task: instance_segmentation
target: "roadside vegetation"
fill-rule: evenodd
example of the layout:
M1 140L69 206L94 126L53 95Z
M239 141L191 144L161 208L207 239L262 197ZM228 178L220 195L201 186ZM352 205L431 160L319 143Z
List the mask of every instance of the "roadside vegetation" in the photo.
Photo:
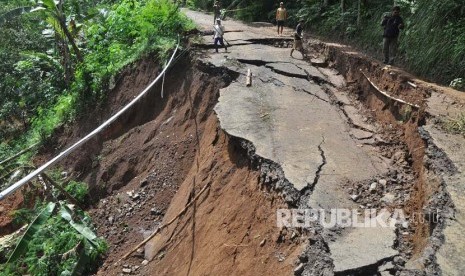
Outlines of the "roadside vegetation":
M107 251L107 243L102 239L97 237L89 216L74 205L59 200L46 202L37 202L35 208L17 210L14 214L19 223L29 223L19 231L3 238L0 248L0 256L3 260L0 269L1 275L44 275L78 275L89 274L96 266L101 256ZM54 196L59 196L56 192Z
M176 43L178 34L193 27L192 23L180 13L178 7L168 0L114 1L107 0L93 1L86 0L60 1L47 0L35 1L13 0L0 7L0 58L0 95L2 102L0 109L0 135L2 139L0 146L0 160L34 143L44 141L59 125L71 121L103 99L113 83L115 76L127 65L150 53L156 53L161 62Z
M458 134L465 136L465 113L461 113L454 118L444 118L440 121L440 125L447 131L451 133Z
M401 32L399 50L399 64L418 76L453 87L457 89L465 90L465 8L463 0L446 0L442 1L428 0L399 0L395 1L373 0L359 0L355 1L339 0L300 0L296 1L283 1L289 13L288 27L295 27L297 19L301 16L307 22L307 32L329 39L351 44L380 59L382 58L382 29L380 25L383 15L390 12L394 4L401 6L401 14L405 23L405 29ZM221 0L222 7L228 10L234 10L225 14L247 21L263 21L274 22L276 10L280 1L262 0L255 1L249 0ZM190 5L201 9L212 9L213 0L190 0Z
M101 0L97 1L83 0L11 0L0 5L0 99L0 186L2 190L35 168L32 160L37 148L46 143L59 126L73 123L80 116L100 104L107 96L123 68L144 57L154 57L163 64L172 48L176 45L179 34L193 28L193 24L179 10L179 6L168 0ZM20 232L10 236L0 244L0 275L79 275L94 269L99 259L106 250L106 243L96 236L90 217L79 207L86 206L88 188L85 183L62 179L58 171L50 173L50 181L43 177L34 180L22 191L29 208L16 211L10 215L14 216L17 228L26 225ZM9 157L31 146L31 150L17 158L4 162ZM64 190L57 189L57 185L63 186ZM49 191L43 192L48 183Z

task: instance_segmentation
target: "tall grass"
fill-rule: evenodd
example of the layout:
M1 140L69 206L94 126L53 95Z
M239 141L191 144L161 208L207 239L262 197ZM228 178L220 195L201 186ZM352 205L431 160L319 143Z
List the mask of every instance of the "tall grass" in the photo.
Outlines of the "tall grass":
M405 28L400 35L399 55L400 61L407 69L424 78L444 84L449 84L452 80L465 77L465 4L463 0L452 0L436 1L432 0L412 1L405 0L397 2L401 7L401 14L405 23ZM344 13L342 13L339 1L334 1L327 7L322 7L321 1L309 0L301 2L303 6L300 11L300 15L306 18L308 25L314 33L354 44L363 49L371 52L381 59L382 55L382 29L380 25L381 19L384 13L390 12L392 5L392 1L362 1L361 12L361 25L357 26L357 1L346 1L348 5Z

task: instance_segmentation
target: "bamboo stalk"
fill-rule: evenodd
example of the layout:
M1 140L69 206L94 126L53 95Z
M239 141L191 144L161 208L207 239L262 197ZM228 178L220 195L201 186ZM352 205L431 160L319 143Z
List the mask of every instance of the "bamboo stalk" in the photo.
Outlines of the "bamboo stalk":
M396 98L388 94L388 93L381 90L376 86L364 72L360 69L360 71L365 77L368 80L372 87L373 87L379 92L385 96L390 99L401 103L404 104L408 105L415 108L420 108L420 106L415 104L410 103L398 98Z
M32 149L40 143L36 143L32 145L25 149L10 157L2 161L0 161L0 165L4 165L3 164L8 162L17 158L28 151Z
M67 192L64 188L49 177L46 173L42 172L41 175L44 179L45 180L54 187L58 189L69 201L77 206L82 210L84 210L84 208L82 204L76 199Z
M197 201L201 194L210 186L210 182L209 181L202 189L195 197L195 198L186 205L184 209L179 212L175 217L165 224L159 227L148 237L137 245L116 262L114 264L115 266L119 264L120 262L128 257L138 249L144 245L160 232L163 229L167 227L173 223L178 218L185 213L185 212L193 203Z

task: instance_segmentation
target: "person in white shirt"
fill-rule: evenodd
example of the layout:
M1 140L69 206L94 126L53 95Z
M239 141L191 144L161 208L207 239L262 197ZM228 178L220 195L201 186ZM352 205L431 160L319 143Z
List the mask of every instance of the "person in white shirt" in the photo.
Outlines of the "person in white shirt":
M214 41L215 51L218 52L218 44L220 44L225 48L225 52L227 52L227 48L224 43L223 38L224 33L225 31L224 26L221 25L221 20L219 19L216 20L216 25L214 25Z

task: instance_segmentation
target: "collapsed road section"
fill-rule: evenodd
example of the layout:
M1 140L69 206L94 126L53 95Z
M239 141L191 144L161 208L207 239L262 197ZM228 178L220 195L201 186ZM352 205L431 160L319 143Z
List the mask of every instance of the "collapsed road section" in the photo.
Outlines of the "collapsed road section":
M235 72L237 76L229 85L221 89L218 101L214 109L221 128L233 143L247 153L242 156L249 160L249 169L259 171L259 183L252 184L249 180L244 180L245 187L261 183L260 188L254 191L270 197L272 210L265 213L274 215L280 197L288 208L319 210L326 214L341 209L362 211L375 209L401 210L405 220L392 226L349 227L313 222L305 227L288 225L279 227L279 216L270 221L261 215L253 223L247 215L242 216L243 204L253 204L236 197L237 204L209 197L204 199L207 206L200 205L184 220L146 246L146 257L157 262L151 268L161 273L169 271L203 273L263 273L272 271L308 275L408 275L444 273L454 275L461 257L445 260L446 252L462 252L464 246L446 245L455 241L461 224L453 222L454 213L461 214L447 188L461 177L461 171L444 151L445 146L439 147L434 143L435 128L430 121L432 113L425 110L429 99L437 93L436 87L429 86L400 71L379 65L339 45L323 45L313 40L311 62L289 57L288 43L276 43L277 38L268 38L266 29L256 30L236 22L228 22L235 28L242 28L248 31L228 34L230 52L204 55L203 62ZM188 188L172 201L183 207L189 200ZM245 229L238 227L216 237L224 225L247 224ZM248 69L253 73L253 83L249 88L245 86ZM188 12L200 24L206 20L202 14ZM196 212L211 218L209 222L196 219ZM263 237L265 233L276 233L271 240ZM216 222L213 217L232 213ZM260 259L269 266L254 266ZM218 211L215 204L232 212ZM235 185L235 194L243 189ZM270 259L270 249L276 257ZM178 207L172 207L173 215Z
M463 155L459 154L465 144L463 137L446 134L438 127L437 118L460 110L460 100L447 101L439 92L440 88L425 83L390 67L384 67L342 46L309 40L310 60L290 57L290 38L270 37L274 30L227 21L227 27L242 32L227 32L228 52L213 53L210 44L198 38L191 45L191 55L180 58L168 74L163 88L166 98L161 100L153 95L163 89L159 84L151 92L151 96L113 125L83 152L76 153L61 165L74 168L91 187L94 205L90 211L98 224L98 233L109 241L109 252L97 275L137 274L146 275L427 275L435 274L456 275L463 263L464 247L460 236L463 232ZM142 62L119 80L110 102L114 108L131 99L135 84L142 86L159 70L153 62ZM404 219L392 225L372 224L366 213L385 209L391 214L402 213ZM200 13L187 11L188 15L208 31L211 17ZM350 218L360 219L358 226L331 219L332 215L350 211ZM308 219L308 213L317 214L328 219ZM147 237L153 237L141 248L133 248ZM250 69L252 82L246 87L248 75ZM121 258L134 251L130 258Z
M87 147L61 163L90 185L92 205L89 210L98 225L97 233L107 239L110 249L97 275L139 274L146 275L437 275L461 275L465 253L464 239L464 136L443 132L441 118L458 115L465 102L463 96L417 79L392 67L384 67L342 45L322 43L311 38L308 44L311 60L290 57L291 37L272 37L275 31L266 27L227 21L225 25L235 31L227 32L228 52L213 53L211 43L200 37L190 42L190 55L179 56L166 77L166 85L159 84L149 91L149 96L89 143ZM105 109L88 115L78 126L61 135L57 144L68 144L133 98L138 88L144 87L161 70L155 61L147 59L126 70L116 84ZM187 10L189 16L208 32L211 17ZM387 210L389 225L373 217L381 210ZM163 90L166 98L157 97Z

